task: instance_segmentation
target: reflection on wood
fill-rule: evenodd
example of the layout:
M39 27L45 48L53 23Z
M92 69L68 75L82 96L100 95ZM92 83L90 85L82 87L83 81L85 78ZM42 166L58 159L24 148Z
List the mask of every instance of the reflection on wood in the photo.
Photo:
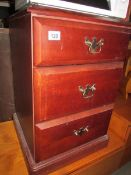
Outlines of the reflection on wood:
M27 169L25 164L22 152L20 148L20 147L15 130L12 120L8 122L0 123L0 174L3 175L28 175Z
M28 173L20 147L16 134L13 123L11 120L10 122L0 123L0 151L0 174L3 175L28 175ZM117 153L122 151L123 152L124 147L124 143L122 142L120 138L116 137L116 135L111 132L110 133L110 141L107 147L86 157L67 166L60 169L55 172L54 172L49 175L60 175L69 174L79 169L79 170L84 166L86 166L87 169L91 164L93 166L93 170L95 168L97 161L98 163L99 160L101 165L101 161L106 161L108 156L112 156L113 151L114 152L113 156ZM117 155L115 156L119 158L116 161L118 161L112 168L113 170L119 167L115 165L118 163L119 164L119 160L120 159L121 155L121 152L118 157ZM110 166L108 167L107 165L107 169L109 170ZM101 170L98 171L102 171L102 168Z

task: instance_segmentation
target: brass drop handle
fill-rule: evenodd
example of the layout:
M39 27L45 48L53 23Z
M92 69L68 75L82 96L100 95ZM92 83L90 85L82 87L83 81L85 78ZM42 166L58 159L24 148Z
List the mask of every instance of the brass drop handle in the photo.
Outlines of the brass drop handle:
M98 42L96 37L93 37L91 42L87 37L85 40L85 46L86 44L89 48L89 52L93 54L100 53L101 51L101 49L104 44L104 40L102 37Z
M95 84L91 85L87 84L85 89L81 86L78 87L80 92L82 93L83 98L90 98L94 96L94 93L96 90Z
M89 131L88 126L84 127L86 128L83 127L77 130L74 130L73 132L75 136L81 136Z

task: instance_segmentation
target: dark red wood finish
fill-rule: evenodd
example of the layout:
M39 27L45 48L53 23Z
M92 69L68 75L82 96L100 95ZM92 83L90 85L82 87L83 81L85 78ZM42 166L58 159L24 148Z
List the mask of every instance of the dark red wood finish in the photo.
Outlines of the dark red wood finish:
M107 112L97 114L93 116L88 117L83 119L78 120L68 123L63 124L58 126L49 128L47 129L43 129L39 128L39 125L36 126L36 136L38 137L35 137L36 143L36 156L37 154L36 160L39 161L44 160L56 155L64 152L73 148L81 145L90 141L106 134L109 122L110 121L111 111L105 111ZM83 135L79 136L74 135L73 131L76 130L80 130L78 129L87 127L88 126L89 131L84 133Z
M109 139L107 134L105 135L80 146L74 148L63 153L57 155L45 160L43 160L39 162L35 162L35 161L31 154L29 146L26 141L24 136L23 133L21 126L17 117L17 115L14 115L14 121L17 132L19 137L24 155L25 156L27 165L29 172L30 175L46 175L53 171L54 171L60 167L64 166L82 158L82 157L86 155L86 156L94 152L107 146L108 142Z
M14 89L15 103L15 109L18 114L19 114L18 117L20 122L23 129L24 134L33 155L34 155L33 131L33 108L32 103L33 105L32 98L32 69L31 48L31 15L29 14L23 14L22 16L16 17L10 19L10 29L11 49L12 64L13 76Z
M114 100L117 93L118 87L122 74L123 61L126 55L128 40L131 29L130 24L110 20L106 18L94 17L88 15L70 12L65 12L61 10L55 10L47 8L42 8L34 6L14 15L10 21L11 33L11 42L13 66L14 78L15 96L16 110L18 117L16 123L16 127L22 141L24 151L33 175L39 173L46 174L51 171L80 158L85 155L106 145L108 140L107 131L109 121ZM90 40L95 36L99 39L104 38L104 44L100 53L94 54L90 54L87 47L84 43L87 36ZM91 84L96 83L96 90L94 96L89 99L84 99L77 86L85 88L86 84ZM89 135L85 135L79 137L72 135L72 131L86 125L86 122L91 125ZM58 41L49 41L47 34L48 30L61 31L61 39Z
M119 84L122 74L122 68L115 67L111 64L105 66L104 64L99 66L91 65L74 66L62 67L57 67L34 69L34 109L35 121L38 122L45 120L50 120L56 118L65 116L74 113L80 112L89 109L108 104L113 103L118 91ZM83 97L82 92L79 91L79 86L81 86L85 89L87 84L91 85L95 84L96 90L93 97L87 99Z
M32 14L32 16L36 16L47 17L57 19L68 19L68 21L73 21L71 20L79 21L88 22L96 24L100 24L104 26L107 29L112 29L123 32L128 33L128 34L131 33L130 28L131 30L130 23L126 21L123 21L123 19L117 18L113 18L101 16L97 15L87 14L75 12L67 11L60 9L55 9L42 6L37 5L33 5L29 7L26 12L28 12ZM128 15L129 17L129 14Z
M98 23L93 24L88 22L82 22L70 21L66 19L56 19L45 17L33 17L33 49L34 61L34 65L40 66L57 65L80 64L86 63L103 62L110 61L123 60L127 50L128 42L129 35L121 32L107 29ZM104 44L101 49L101 52L93 54L89 52L89 47L85 43L85 39L88 38L91 42L93 37L96 37L98 42L100 39L104 39ZM48 31L60 31L60 40L49 40L48 35Z

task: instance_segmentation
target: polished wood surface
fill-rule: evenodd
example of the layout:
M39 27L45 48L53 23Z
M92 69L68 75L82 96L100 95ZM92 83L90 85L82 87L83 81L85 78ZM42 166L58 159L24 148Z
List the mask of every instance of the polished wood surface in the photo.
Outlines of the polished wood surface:
M43 15L47 17L50 16L54 18L52 19L59 19L59 17L62 17L62 19L66 19L68 18L71 22L73 18L77 22L82 20L84 22L88 23L88 21L93 24L98 23L98 22L109 29L113 29L116 30L130 33L130 23L117 18L109 18L96 15L87 14L81 13L77 13L70 11L66 11L61 9L61 10L41 6L33 5L26 10L26 12L33 13L34 13L35 18L38 14L39 18L40 16L42 17Z
M114 152L113 154L103 158L104 159L97 160L99 161L94 162L94 164L92 164L85 166L78 170L71 173L69 174L72 175L110 175L115 171L118 169L122 155L123 155L123 150L119 150L118 152Z
M104 135L98 138L86 143L76 147L74 149L70 149L67 151L52 157L48 159L44 159L44 160L38 162L34 161L34 158L33 158L28 145L24 136L22 130L21 126L17 117L17 115L14 115L14 121L16 129L21 145L28 167L30 174L35 175L39 174L46 175L55 170L58 169L58 168L73 162L76 160L78 160L84 156L92 153L93 152L103 148L108 144L108 138L110 138L106 135Z
M128 144L126 145L131 144L131 139L130 141L131 135L130 137L131 133L131 95L129 95L129 98L127 100L121 95L117 97L112 118L110 125L110 129L114 132L120 137ZM117 129L114 129L116 128L112 126L115 125Z
M126 100L128 98L128 94L131 94L131 71L128 77L128 81L126 87Z
M48 160L41 160L37 165L32 167L32 159L34 163L41 151L40 150L36 152L35 147L38 147L37 142L34 141L38 139L36 130L33 128L40 123L41 126L39 130L42 136L41 138L40 144L47 141L52 138L53 142L57 136L55 135L56 131L51 131L53 127L47 128L51 132L50 136L47 131L48 138L43 134L47 129L40 129L42 127L41 123L54 120L62 117L62 121L65 116L77 115L81 112L87 111L89 109L94 109L95 113L97 107L101 107L102 109L107 105L112 105L113 102L117 93L118 87L122 74L123 60L125 59L129 35L131 29L130 25L116 21L111 21L90 17L87 15L61 11L45 8L39 8L32 6L23 11L16 14L11 19L11 32L12 52L14 76L15 91L16 109L18 119L19 127L16 126L19 135L24 134L21 141L25 140L26 145L25 150L29 146L33 154L30 165L32 173L37 173L37 170L46 171L44 170L50 171L50 165L57 168L68 159L72 160L79 157L78 154L84 156L83 151L79 151L79 147L74 148L74 154L71 158L71 150L68 150L68 155L66 152L53 157ZM101 52L91 55L88 53L88 49L84 42L88 32L90 41L94 35L98 38L98 42L101 38L102 33L105 44L101 47ZM88 101L83 98L78 86L85 88L87 83L96 83L96 90L94 96L88 99ZM103 130L104 134L99 141L94 140L94 144L92 148L88 141L85 146L81 145L82 149L86 150L88 144L89 150L100 148L98 142L105 146L105 139L107 142L107 136ZM60 41L56 42L57 41L48 40L47 31L50 30L61 30L61 36ZM64 124L59 125L59 122L55 128L59 128ZM84 118L82 119L80 114L80 120L84 120ZM70 122L75 122L75 117L74 119ZM92 63L89 65L84 63ZM95 64L97 61L98 65Z
M123 126L121 129L121 124L122 123L123 125L127 126L127 122L131 124L131 112L130 107L131 103L131 99L130 96L126 102L123 97L119 96L119 97L116 102L115 109L115 110L112 116L112 120L114 118L121 119L121 123L117 120L118 121L112 122L110 124L109 137L110 139L107 147L87 156L85 154L85 157L67 166L65 166L61 168L54 172L50 173L50 175L60 175L71 174L84 175L88 175L88 173L93 175L106 175L110 174L117 169L118 169L122 160L122 164L123 164L128 161L131 160L131 139L130 135L129 138L125 139L123 134L127 129L128 128ZM8 122L0 123L0 174L5 175L16 175L18 174L23 175L27 175L28 173L21 149L19 144L14 126L12 121ZM130 147L125 145L129 141L128 146L130 143ZM117 131L119 132L115 132L115 130ZM118 125L116 124L119 123ZM113 128L114 130L111 129Z
M34 126L38 127L41 130L46 129L57 126L68 123L81 119L87 118L88 117L93 116L97 114L107 112L105 111L110 111L110 115L112 112L113 107L114 109L114 103L112 104L102 106L104 107L99 107L84 111L79 113L73 114L66 116L64 116L64 117L51 120L44 121L39 123Z
M48 120L69 115L75 113L105 105L113 103L116 97L121 77L122 77L122 68L117 68L112 64L102 65L102 63L99 67L96 65L87 65L75 66L63 67L65 66L46 68L39 68L41 69L35 68L34 71L34 107L35 121L38 122L45 120ZM87 83L91 86L95 83L96 90L91 98L83 98L82 94L79 89L79 86L82 86L85 90Z
M15 97L15 111L20 114L19 115L19 119L23 128L24 133L33 155L34 155L34 151L33 136L33 116L32 95L32 70L31 49L31 32L30 34L31 27L30 14L26 14L26 15L20 17L16 19L11 18L10 21L10 30L11 50L12 65L13 75L14 95Z
M75 20L69 21L69 19L64 19L59 17L59 19L54 19L54 17L38 17L38 14L37 17L33 17L33 47L34 61L34 65L40 66L51 65L55 65L78 64L100 62L123 60L127 50L128 44L129 35L118 31L110 30L106 28L102 25L98 23L93 24L88 21L83 22L82 20L78 22ZM102 39L105 41L101 49L100 53L93 54L89 52L89 47L85 43L85 39L88 38L92 42L93 37L97 37L97 42ZM49 40L49 31L60 31L60 40Z
M126 100L124 99L122 95L121 95L117 97L115 105L115 111L114 109L115 114L119 115L123 121L127 121L128 123L131 122L131 109L130 111L131 107L131 95L128 96L130 97Z
M126 99L128 98L128 94L131 93L131 42L130 40L128 47L128 52L127 63L125 65L125 78L123 84L123 90L122 88L123 92L123 93Z
M125 73L125 75L126 77L131 70L131 57L130 53L128 59L127 57L128 60L127 61ZM131 47L131 43L130 46ZM129 52L131 51L131 48L130 51Z
M121 165L129 161L131 161L131 97L129 94L129 98L127 100L122 96L120 96L117 98L115 108L112 117L110 125L110 129L116 134L126 143L125 148L125 150L121 161Z
M110 140L110 141L107 147L92 154L84 157L84 158L60 169L50 174L51 175L61 175L70 174L74 172L74 174L76 170L80 170L83 167L87 167L87 171L88 173L88 168L92 166L92 172L99 169L98 174L100 175L103 171L103 162L107 162L106 165L106 171L107 171L111 172L110 167L113 171L118 168L119 159L121 158L121 152L123 152L124 144L121 139L111 132L109 132ZM20 144L19 144L15 129L12 121L9 122L1 123L0 124L0 149L1 147L0 156L0 174L5 175L28 175L28 172L21 149L20 148ZM115 163L111 164L109 164L107 160L110 157L117 157L119 158L115 159ZM95 166L98 164L102 166L101 167L100 169L99 166ZM111 163L113 159L111 159L110 163ZM82 174L78 173L78 175Z
M10 122L6 122L0 123L0 158L0 174L3 175L28 175L27 167L26 166L23 155L16 133L16 131L14 127L13 121L8 121Z
M39 128L39 125L37 125L36 130L36 139L35 137L36 145L36 152L37 158L35 158L39 161L49 158L60 153L62 153L73 148L77 146L79 146L92 140L100 137L107 134L107 131L110 119L111 113L111 111L105 111L107 112L97 114L93 116L90 116L86 118L77 120L69 123L68 122L64 124L54 127L49 128L47 129L43 129ZM88 131L85 131L81 134L83 135L75 135L74 131L77 131L81 129L79 128L87 128Z

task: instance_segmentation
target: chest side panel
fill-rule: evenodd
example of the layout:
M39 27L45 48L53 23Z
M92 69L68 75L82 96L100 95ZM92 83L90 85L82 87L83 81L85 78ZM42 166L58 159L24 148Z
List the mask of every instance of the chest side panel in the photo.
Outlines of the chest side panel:
M14 91L15 101L15 108L19 121L24 133L27 142L32 153L33 154L33 126L33 116L32 95L32 68L31 47L31 15L29 14L23 14L25 15L16 16L11 18L10 21L10 28L11 48L12 65L13 75Z

